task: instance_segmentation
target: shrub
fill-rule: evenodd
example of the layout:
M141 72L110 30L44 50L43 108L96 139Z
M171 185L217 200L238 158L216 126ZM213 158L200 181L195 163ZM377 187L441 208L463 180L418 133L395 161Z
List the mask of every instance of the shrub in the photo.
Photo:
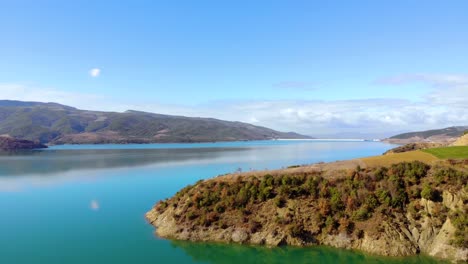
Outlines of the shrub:
M336 228L337 224L335 220L334 221L333 217L329 216L326 219L325 223L325 227L330 231Z
M236 207L244 207L246 205L250 198L248 191L244 188L242 188L238 193L236 196L235 203L236 201Z
M369 195L371 196L368 196L365 203L369 209L371 211L372 211L379 206L379 205L378 201L374 195Z
M331 207L333 211L338 211L343 209L343 203L341 199L341 193L336 189L338 188L332 187L334 188L330 188L331 197L330 200Z
M424 183L421 193L421 197L428 200L434 200L434 196L435 196L433 191L431 187L426 183L425 185Z
M391 200L391 196L390 198L389 192L383 189L380 189L376 191L376 195L378 200L381 204L385 204L386 206L390 206Z
M255 233L261 229L262 227L261 223L252 220L252 221L249 222L248 227L248 228L251 233Z
M409 192L410 198L417 199L421 197L421 192L420 188L416 187L412 187L414 188L411 188Z
M188 212L186 216L188 220L193 220L199 216L193 212L189 211L191 212Z
M167 208L168 204L167 201L161 201L156 205L156 209L159 213L160 212Z
M379 167L381 168L376 169L374 172L375 177L377 181L379 181L385 178L387 174L388 170L388 169L384 167Z
M286 205L286 200L282 197L279 197L275 198L274 202L277 207L280 208L284 207L285 203Z
M214 209L217 213L223 213L225 211L225 207L221 204L217 204Z
M453 240L451 242L453 245L461 247L468 247L468 217L463 212L457 211L450 216L452 223L455 227L456 229Z
M288 230L291 236L296 237L301 237L303 235L304 229L302 225L297 223L292 223L288 228Z
M321 198L320 198L318 203L319 209L320 214L325 217L326 215L327 217L330 212L330 205L327 199Z
M399 189L392 197L391 202L391 206L395 208L399 207L403 207L406 203L407 199L407 195L405 191L401 189Z
M268 200L269 199L274 197L273 188L269 186L267 187L261 188L258 195L259 196L259 200L264 201Z
M286 186L291 185L292 179L290 176L287 176L283 175L281 179L281 182L282 186Z
M339 231L342 232L351 233L353 231L354 225L347 217L341 217L339 221Z
M357 202L353 196L351 196L351 195L347 197L346 202L346 209L349 211L353 211L355 210L357 206Z
M358 221L363 221L367 219L370 215L368 207L365 205L363 206L362 206L354 213L353 218Z
M268 174L266 176L265 174L264 180L261 182L265 182L265 185L268 186L273 186L274 184L274 179L272 175Z
M309 193L313 198L317 198L319 193L318 188L319 183L317 179L314 177L312 177L308 179L306 184L308 188L309 192Z

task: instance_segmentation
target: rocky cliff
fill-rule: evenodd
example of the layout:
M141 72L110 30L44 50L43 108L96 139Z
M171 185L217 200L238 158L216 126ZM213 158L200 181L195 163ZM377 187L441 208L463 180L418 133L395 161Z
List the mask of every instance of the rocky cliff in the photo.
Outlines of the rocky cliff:
M466 134L464 135L459 138L453 143L450 145L455 146L468 146L468 134Z

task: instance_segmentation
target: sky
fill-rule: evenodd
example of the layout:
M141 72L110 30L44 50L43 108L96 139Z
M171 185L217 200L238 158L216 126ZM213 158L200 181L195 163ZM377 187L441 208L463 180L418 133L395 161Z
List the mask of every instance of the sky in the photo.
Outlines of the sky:
M368 136L387 136L394 133L468 124L468 1L447 1L418 0L410 1L261 1L177 1L44 1L0 0L0 99L56 102L88 110L124 111L130 109L166 114L209 117L246 122L285 131L294 131L309 135Z

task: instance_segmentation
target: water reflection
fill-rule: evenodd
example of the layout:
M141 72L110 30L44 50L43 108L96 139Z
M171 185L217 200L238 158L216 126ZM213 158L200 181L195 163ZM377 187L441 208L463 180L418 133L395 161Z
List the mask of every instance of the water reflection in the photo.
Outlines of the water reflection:
M354 251L337 249L320 246L306 248L292 247L286 247L272 248L253 246L247 246L231 244L198 243L182 241L171 241L172 246L182 249L186 253L190 255L195 262L233 264L241 263L245 264L252 263L260 264L263 263L267 264L278 263L293 263L297 264L304 263L322 263L326 264L345 263L364 263L399 264L403 263L426 264L444 263L428 257L422 256L407 257L403 258L380 257L369 255Z
M176 162L181 163L191 161L211 160L219 157L221 153L225 156L239 155L237 153L249 150L249 148L201 148L199 149L93 149L53 150L39 150L3 153L0 153L0 176L12 176L33 174L38 175L52 175L58 173L75 170L86 170L116 168L142 166L152 164L167 164Z
M117 171L128 170L138 171L142 169L147 170L137 175L165 175L178 172L186 178L196 172L202 177L212 177L219 174L233 172L240 168L244 170L254 170L273 169L296 164L308 164L321 161L331 161L380 154L392 145L372 142L281 142L269 141L267 142L242 142L191 144L176 144L120 145L56 146L50 149L4 153L0 154L0 191L16 191L35 186L49 186L74 181L88 181L114 175ZM187 168L193 168L188 173ZM129 171L129 175L134 174Z

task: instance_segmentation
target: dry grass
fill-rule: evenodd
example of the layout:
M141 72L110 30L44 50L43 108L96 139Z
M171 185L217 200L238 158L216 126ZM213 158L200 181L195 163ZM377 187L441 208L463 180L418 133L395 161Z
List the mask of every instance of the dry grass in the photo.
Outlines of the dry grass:
M307 165L302 165L298 167L294 167L281 169L271 170L267 170L249 171L237 173L230 173L218 176L214 179L231 182L235 182L238 177L244 177L253 176L259 178L261 178L268 174L273 176L290 175L295 175L311 173L317 172L318 173L322 173L322 176L329 179L334 178L339 178L345 175L348 170L354 170L358 166L362 167L362 168L366 167L366 163L359 159L355 159L351 160L347 160L324 163L318 163Z
M417 160L429 164L433 162L438 160L438 158L428 153L418 150L414 151L399 153L393 153L385 155L369 157L360 159L369 167L385 166L389 166L389 165L401 162L408 162Z

